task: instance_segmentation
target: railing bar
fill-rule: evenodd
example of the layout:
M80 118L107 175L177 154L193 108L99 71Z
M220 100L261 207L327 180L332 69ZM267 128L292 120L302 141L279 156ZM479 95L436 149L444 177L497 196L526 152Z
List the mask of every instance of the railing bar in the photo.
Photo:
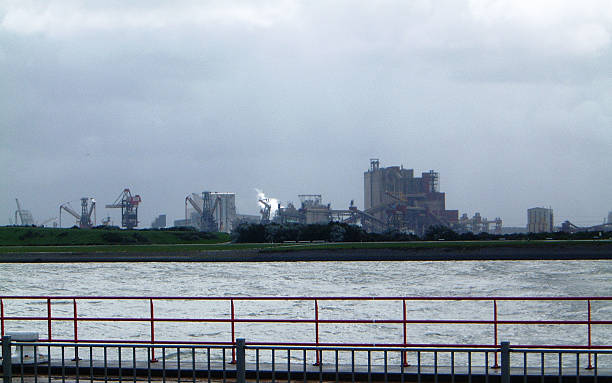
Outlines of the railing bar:
M544 365L545 361L544 352L541 352L541 382L544 383L544 379L545 367Z
M181 351L180 347L177 347L177 382L180 383L181 381ZM225 370L225 364L223 367L224 367Z
M191 348L192 354L192 374L193 380L192 378L193 383L196 383L196 367L195 348L193 347Z
M489 352L485 351L484 355L485 357L485 383L488 383L489 381L489 360L488 362L489 356Z
M454 370L455 364L454 359L455 361L455 354L452 350L451 352L451 383L455 383L455 374Z
M24 357L23 346L20 346L20 373L21 371L20 378L20 382L23 383L24 383Z
M51 341L52 339L52 332L51 305L51 299L49 298L47 298L47 314L48 336L48 340Z
M523 378L524 383L527 383L527 352L524 352L523 350L523 372L524 380Z
M498 347L498 323L497 304L497 300L493 300L494 306L494 345ZM498 354L496 351L494 354L494 367L497 368L498 366Z
M351 369L352 383L355 383L355 350L351 350Z
M167 382L166 381L166 347L162 347L162 379L163 383Z
M65 373L65 348L63 345L61 348L61 359L62 369L61 367L62 375L62 382L65 383L65 378L66 374Z
M103 349L104 359L104 381L107 382L108 380L108 351L106 346L105 345Z
M2 295L0 298L10 300L45 300L49 298L60 300L84 299L95 300L146 300L150 299L173 301L171 300L190 301L198 300L203 301L212 301L221 300L226 301L230 299L246 301L311 301L314 299L330 301L339 301L343 300L354 301L394 301L404 300L413 301L489 301L494 299L502 301L583 301L587 300L604 301L608 301L612 300L612 296L551 296L547 297L539 296L431 296L427 297L421 296L289 296L285 297L271 296L192 296L188 297L182 296L97 296L75 295L59 295L55 296L41 295L16 295L8 296Z
M207 382L210 383L211 383L211 357L210 352L211 354L211 349L209 346L207 349Z
M307 353L305 348L303 351L302 358L303 356L303 382L306 383L307 383L306 365L307 361L306 363Z
M383 353L384 361L384 383L388 383L388 362L387 357L388 359L388 353L386 349Z
M434 383L438 383L438 352L436 351L434 351Z
M576 381L577 383L580 382L580 353L576 353Z
M93 347L91 346L89 346L89 351L90 369L90 383L93 383L94 379L93 364Z
M407 356L405 352L400 352L400 383L404 383L405 382L405 378L404 373L405 375L405 370L406 358Z
M587 299L587 307L588 313L587 317L588 321L588 343L589 349L592 345L592 341L591 324L591 301ZM586 368L592 368L591 361L591 353L589 353L588 356L588 367Z
M118 378L119 382L122 382L122 348L120 345L118 348L118 370L119 374Z
M421 383L421 351L418 351L417 354L417 382L420 383Z
M181 348L177 346L176 351L176 382L181 383ZM223 369L225 372L225 362L223 365Z
M235 316L234 301L232 298L230 301L230 309L231 329L231 343L235 342ZM231 363L234 364L236 363L236 349L234 346L232 349L232 358Z
M259 383L260 381L260 367L259 369L260 361L260 348L256 349L256 382Z
M336 348L335 353L335 379L336 383L340 382L339 381L339 352Z
M471 361L472 357L472 353L473 352L469 351L467 356L468 358L468 383L472 383L472 365Z
M79 345L75 346L75 360L76 378L75 376L76 383L79 383L80 379L80 372L79 365L80 359L78 356L78 349Z
M132 364L133 370L133 382L135 383L136 381L136 347L133 347L132 350L133 350L132 354L133 360Z
M147 382L150 383L151 383L152 376L151 369L151 357L152 357L151 353L152 349L151 348L147 348Z
M271 360L272 373L272 377L271 382L274 383L275 383L276 372L275 369L275 349L272 349L271 352L271 356L272 362Z
M371 350L368 350L368 383L370 383L372 382L371 369Z
M224 348L222 348L222 373L223 383L225 383L227 382L226 365L226 349Z
M5 336L5 329L4 308L3 299L0 298L0 338Z
M291 381L291 362L290 349L287 349L287 383L290 383Z
M37 383L38 381L38 349L35 345L34 350L34 383Z
M65 383L66 381L66 350L65 346L62 346L62 383Z
M51 368L51 349L50 344L48 347L47 345L48 357L48 362L47 366L48 376L48 383L51 383L51 377L52 373Z
M319 370L319 382L322 383L323 381L322 367L323 361L322 363L323 358L323 354L322 351L318 351L317 354L319 357L317 360L317 362Z

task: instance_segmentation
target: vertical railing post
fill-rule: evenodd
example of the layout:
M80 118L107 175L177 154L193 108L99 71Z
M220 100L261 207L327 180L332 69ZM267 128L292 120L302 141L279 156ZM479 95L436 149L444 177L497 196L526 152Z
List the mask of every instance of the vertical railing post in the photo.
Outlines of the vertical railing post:
M78 341L78 325L77 306L76 299L73 299L73 328L74 342L77 343ZM75 355L73 361L81 360L80 359L78 355L78 346L75 346Z
M11 336L2 336L2 361L3 379L3 383L12 383L12 366L11 343Z
M494 315L494 346L497 347L498 345L498 320L497 305L497 301L493 299L494 307L493 305ZM493 368L499 368L498 359L498 354L496 351L494 354L494 364Z
M234 301L235 300L231 299L231 338L233 343L236 338L235 337L235 312ZM232 349L232 359L231 364L236 364L236 349L234 346Z
M318 304L318 300L316 299L314 300L315 322L315 341L316 347L319 347L319 321ZM315 351L316 356L316 360L314 365L318 366L321 362L320 354L320 350Z
M46 340L51 341L52 339L52 328L51 303L51 299L49 298L47 298L47 314L48 334L48 339Z
M406 311L407 309L406 305L406 301L407 300L403 299L403 348L407 347L407 322L406 324L407 319L407 315ZM404 367L408 367L407 356L407 352L403 351L403 363Z
M0 299L0 337L4 336L5 331L4 320L4 310L3 301L4 300Z
M501 378L501 383L510 383L510 342L501 342L501 372L500 370Z
M236 358L237 356L236 365L236 383L245 383L245 370L246 366L245 359L245 339L241 338L235 339L236 347Z
M591 300L587 300L588 318L588 346L589 350L588 357L588 365L587 369L593 369L591 357L592 356L590 351L591 349L592 344L591 329Z
M150 334L151 344L154 345L155 341L155 323L154 308L153 299L151 298L149 299L150 307ZM151 362L157 362L157 360L155 357L155 349L153 346L151 349Z

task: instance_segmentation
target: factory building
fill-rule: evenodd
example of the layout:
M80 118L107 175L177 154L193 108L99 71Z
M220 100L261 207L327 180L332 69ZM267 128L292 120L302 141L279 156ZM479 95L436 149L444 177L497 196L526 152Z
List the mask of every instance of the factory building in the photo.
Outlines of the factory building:
M237 221L235 202L235 193L217 192L204 191L201 195L193 193L185 197L185 220L174 220L175 226L190 226L202 231L210 232L214 231L230 233L233 227L233 223Z
M439 173L432 171L422 173L420 177L414 177L414 169L406 169L401 166L393 166L381 169L379 159L370 159L370 169L364 173L364 213L367 218L363 224L368 231L379 231L391 229L421 235L432 225L452 226L458 223L458 210L445 210L445 193L439 192Z
M464 233L471 232L476 234L481 233L486 233L499 235L503 234L502 221L500 217L497 217L493 220L489 220L481 216L482 215L477 211L471 219L466 213L462 214L457 225L454 225L453 229L460 233Z
M545 208L537 207L528 209L527 213L528 217L527 231L531 233L545 233L553 231L553 210L550 208Z
M297 196L301 201L301 205L298 210L292 203L288 203L286 207L279 204L275 217L268 217L270 209L269 206L269 201L259 200L264 206L261 212L262 214L262 223L269 219L273 222L283 224L326 224L333 220L330 204L326 205L322 203L322 194L302 194Z
M158 229L165 228L166 226L166 214L161 214L151 223L151 227L154 229Z
M213 192L210 195L215 202L213 206L217 206L213 210L213 217L218 227L218 231L223 232L230 233L232 229L233 223L236 219L235 193Z

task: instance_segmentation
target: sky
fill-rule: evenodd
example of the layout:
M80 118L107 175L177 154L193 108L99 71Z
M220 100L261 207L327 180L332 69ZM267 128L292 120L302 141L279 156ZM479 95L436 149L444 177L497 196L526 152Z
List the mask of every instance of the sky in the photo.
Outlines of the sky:
M235 192L239 214L258 214L257 189L284 202L299 202L297 194L319 194L336 209L347 208L351 200L363 208L363 176L371 158L379 158L382 166L402 165L419 173L433 169L440 173L440 190L446 193L446 208L503 220L505 226L526 226L527 209L538 206L553 207L556 225L567 219L578 225L600 224L612 208L612 3L608 0L565 1L561 0L383 1L326 0L232 1L58 1L0 0L0 224L8 224L16 209L15 198L40 222L58 215L58 205L87 196L98 200L97 221L108 215L118 224L121 212L106 208L127 187L141 196L140 227L147 227L158 214L167 214L169 222L183 218L185 195L205 191Z

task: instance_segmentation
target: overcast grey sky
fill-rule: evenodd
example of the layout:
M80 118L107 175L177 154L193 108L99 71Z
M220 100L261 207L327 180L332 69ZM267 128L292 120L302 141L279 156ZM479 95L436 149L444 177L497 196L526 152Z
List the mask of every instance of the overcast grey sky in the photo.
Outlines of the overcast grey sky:
M0 0L0 213L0 224L8 224L18 197L39 222L57 215L59 203L93 195L99 203L98 220L109 213L118 224L120 212L103 209L127 186L142 197L141 226L148 226L156 215L166 213L170 221L184 216L184 196L205 190L236 192L239 213L258 213L255 188L283 201L297 201L297 194L319 193L335 208L346 208L352 198L363 208L363 176L371 157L380 157L382 166L401 165L419 172L437 169L448 208L492 218L500 215L506 226L525 226L527 207L552 206L557 224L566 219L580 225L600 224L612 205L612 4L609 0L337 1L48 1Z

